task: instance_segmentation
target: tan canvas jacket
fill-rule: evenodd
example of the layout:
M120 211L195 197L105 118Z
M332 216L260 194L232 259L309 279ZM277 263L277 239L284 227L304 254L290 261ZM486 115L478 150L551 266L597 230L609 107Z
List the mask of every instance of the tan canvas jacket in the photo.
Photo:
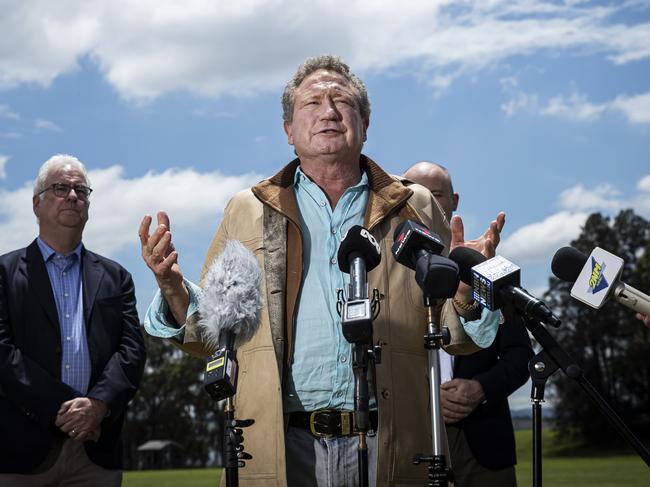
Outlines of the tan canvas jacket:
M246 450L254 456L240 472L241 486L286 486L282 385L284 374L292 355L293 320L302 277L302 242L299 215L293 188L294 172L300 161L296 159L271 178L235 195L226 208L223 219L206 257L203 274L230 238L239 240L258 257L263 273L262 291L265 301L259 329L253 339L238 350L239 370L238 390L235 400L237 418L255 418L255 424L244 431ZM434 199L427 190L389 175L371 160L362 155L361 163L369 178L370 192L364 225L381 244L382 262L368 274L369 289L376 288L385 295L380 314L373 324L374 342L382 345L382 361L376 368L376 393L379 415L377 485L423 485L427 467L411 465L413 454L432 451L429 403L428 362L423 340L427 318L422 302L422 294L415 281L414 272L396 262L391 254L395 227L405 219L417 219L443 238L448 250L450 238L449 227ZM448 302L441 306L442 324L451 328L452 340L446 351L456 354L470 353L478 349L465 334L452 305ZM194 314L188 321L182 348L193 353L202 353L200 334L196 325L198 317Z

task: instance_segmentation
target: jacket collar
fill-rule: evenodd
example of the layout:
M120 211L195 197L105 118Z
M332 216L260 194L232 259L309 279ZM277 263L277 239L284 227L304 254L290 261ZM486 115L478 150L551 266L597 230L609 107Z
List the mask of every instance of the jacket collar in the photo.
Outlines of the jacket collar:
M25 253L26 271L29 282L29 287L39 300L52 324L59 330L60 326L53 291L42 253L35 239L27 248ZM95 254L88 251L82 246L80 250L84 316L87 327L88 326L95 299L101 284L104 270Z
M360 166L368 175L370 193L365 216L365 225L369 230L373 227L396 208L401 207L411 195L413 191L406 187L398 180L388 174L378 165L368 157L362 154L360 158ZM299 226L300 222L299 211L295 199L293 187L295 172L300 163L298 157L284 167L276 174L253 187L252 191L261 202L270 206L287 217Z
M49 320L58 332L60 328L57 311L52 288L49 277L41 251L36 239L26 248L25 255L25 268L28 281L28 288L37 298L44 310Z

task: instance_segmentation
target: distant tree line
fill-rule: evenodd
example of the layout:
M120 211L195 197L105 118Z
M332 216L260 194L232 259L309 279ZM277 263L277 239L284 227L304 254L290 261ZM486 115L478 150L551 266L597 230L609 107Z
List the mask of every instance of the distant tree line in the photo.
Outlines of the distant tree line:
M214 466L220 459L222 421L221 413L217 403L203 390L203 372L206 363L204 359L195 358L185 353L165 340L151 337L143 331L148 355L143 381L133 401L130 403L124 427L124 451L125 469L138 469L138 446L150 440L171 440L181 445L182 466L190 467Z

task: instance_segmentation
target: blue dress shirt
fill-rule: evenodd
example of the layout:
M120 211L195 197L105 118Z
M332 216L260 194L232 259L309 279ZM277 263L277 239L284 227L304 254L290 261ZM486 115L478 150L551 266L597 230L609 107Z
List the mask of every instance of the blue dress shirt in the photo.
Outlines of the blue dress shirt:
M81 269L81 242L68 256L56 252L41 239L37 238L38 245L43 256L55 299L60 328L62 350L61 377L62 381L73 388L81 395L86 396L91 373L91 366L83 309L83 299Z

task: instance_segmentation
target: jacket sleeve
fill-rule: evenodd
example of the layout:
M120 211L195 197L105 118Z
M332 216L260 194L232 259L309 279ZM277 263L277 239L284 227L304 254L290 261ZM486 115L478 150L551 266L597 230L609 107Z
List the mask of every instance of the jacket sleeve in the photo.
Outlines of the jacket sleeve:
M146 357L145 349L136 308L136 302L133 282L130 274L124 268L120 269L122 306L121 304L122 318L121 334L118 346L106 364L98 380L89 391L87 396L104 401L108 405L110 412L123 412L128 402L134 395L142 379Z
M505 321L499 328L495 342L493 346L497 347L498 357L497 363L484 372L473 377L481 383L487 401L506 398L525 383L529 377L528 368L528 361L534 356L527 330L517 314L504 311Z
M16 345L10 320L8 288L8 284L4 269L0 269L0 396L5 396L23 412L28 418L37 422L45 429L52 425L62 403L75 397L79 394L70 387L52 375L29 357L24 355Z

